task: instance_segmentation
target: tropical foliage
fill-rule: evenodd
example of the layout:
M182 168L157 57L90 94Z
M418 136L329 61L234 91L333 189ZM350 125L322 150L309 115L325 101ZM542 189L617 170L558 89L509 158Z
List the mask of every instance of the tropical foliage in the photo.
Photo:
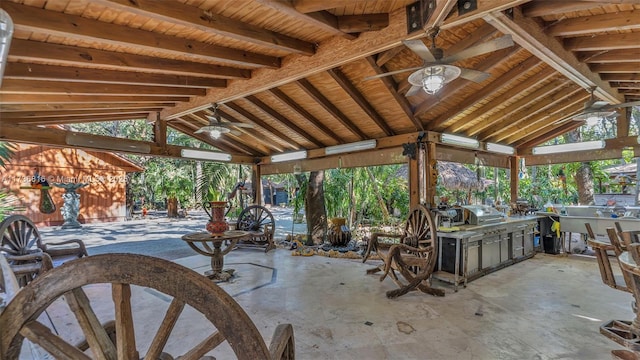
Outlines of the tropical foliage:
M21 209L19 206L19 199L15 195L8 191L4 187L0 189L0 221L2 221L7 215L12 213ZM0 166L5 168L7 163L9 162L13 154L13 150L16 148L12 144L5 142L0 142Z

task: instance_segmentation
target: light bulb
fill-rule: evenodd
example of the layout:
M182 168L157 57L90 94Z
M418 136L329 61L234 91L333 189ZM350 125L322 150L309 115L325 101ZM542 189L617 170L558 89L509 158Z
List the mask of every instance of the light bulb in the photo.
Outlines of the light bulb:
M214 139L218 139L221 135L221 131L217 129L215 129L210 131L210 134Z
M423 88L427 94L434 94L438 91L443 87L445 82L445 78L443 74L444 73L444 69L440 67L430 67L424 71L426 75L423 79Z

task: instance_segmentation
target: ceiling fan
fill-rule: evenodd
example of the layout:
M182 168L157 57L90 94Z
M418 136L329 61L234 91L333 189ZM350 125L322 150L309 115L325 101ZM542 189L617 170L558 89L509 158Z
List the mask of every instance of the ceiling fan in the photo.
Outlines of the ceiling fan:
M599 120L605 118L617 117L620 114L614 109L637 106L640 106L640 101L630 102L611 105L604 101L597 101L594 95L596 88L592 87L590 90L590 99L584 104L584 108L582 112L569 118L579 121L583 120L588 122L588 124L593 125Z
M439 32L439 27L434 27L429 30L427 35L431 37L431 47L427 47L423 41L419 39L411 40L404 40L403 44L419 56L423 61L422 66L402 69L364 78L367 80L388 76L404 72L413 71L407 80L413 87L405 94L408 96L416 94L420 89L424 89L428 94L434 94L439 90L447 83L459 77L479 83L487 79L491 74L475 70L459 67L451 64L456 62L509 47L515 45L510 35L505 35L501 37L469 48L445 57L443 49L436 47L435 39Z
M226 133L230 133L234 135L239 135L242 133L238 131L231 128L236 127L253 128L253 124L238 122L222 122L221 117L218 112L219 104L213 104L213 115L206 115L209 120L209 125L202 127L194 132L197 133L209 132L212 137L216 139L220 137L221 135Z

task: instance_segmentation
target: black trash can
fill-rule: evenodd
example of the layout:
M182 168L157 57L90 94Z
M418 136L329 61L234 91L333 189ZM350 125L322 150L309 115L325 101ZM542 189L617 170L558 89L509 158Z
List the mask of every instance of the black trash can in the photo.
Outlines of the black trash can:
M557 237L553 235L545 235L543 238L543 248L545 253L550 254L559 254L560 252L560 239Z

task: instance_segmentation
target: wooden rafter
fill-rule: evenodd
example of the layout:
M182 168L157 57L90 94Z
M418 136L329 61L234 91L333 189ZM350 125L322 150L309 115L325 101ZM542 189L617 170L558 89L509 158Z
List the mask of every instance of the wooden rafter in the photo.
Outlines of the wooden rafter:
M192 76L116 71L100 69L92 69L79 67L61 66L56 66L28 63L9 63L4 74L4 79L49 80L94 83L103 83L137 85L190 87L195 88L226 87L226 80Z
M582 126L585 122L568 122L559 127L553 128L545 133L518 146L519 151L521 149L525 150L544 143L558 136Z
M592 15L587 18L581 17L566 19L557 22L546 28L547 34L551 36L574 36L587 35L591 36L593 33L611 31L623 31L627 30L640 29L640 11L636 10L629 11L619 11L614 18L611 14Z
M465 88L468 84L470 80L459 78L449 83L446 84L443 89L439 91L438 96L439 97L431 96L415 107L414 115L419 116L426 113L435 106L443 99L454 94L461 89ZM504 49L493 52L474 67L474 70L488 72L492 70L495 66L499 65L502 60L513 55L519 51L519 47L515 46L513 47ZM426 125L428 130L432 130L433 126L429 121Z
M637 62L640 57L640 45L639 48L625 49L612 50L606 51L584 52L578 54L578 59L583 62L590 63L609 63L632 62Z
M311 114L295 102L281 90L275 88L268 91L269 92L292 110L299 114L301 116L308 122L308 126L311 126L322 132L330 138L335 140L339 143L344 143L345 141L334 132L330 128L325 125L318 119Z
M557 75L557 72L553 68L546 67L534 75L524 80L509 88L501 94L464 117L455 120L455 124L452 124L442 131L451 132L469 132L471 127L480 119L492 113L498 107L507 102L515 96L515 94L519 94L531 87L537 86L552 77Z
M303 91L326 110L331 115L339 121L345 128L358 137L358 140L366 139L367 135L359 128L345 115L306 79L301 79L296 82Z
M51 104L55 103L60 104L83 103L87 102L96 103L110 103L133 102L143 103L170 102L174 103L188 101L190 97L182 96L165 96L127 95L127 97L115 95L78 95L29 93L13 94L4 92L0 89L0 97L3 104Z
M591 9L601 5L593 2L577 1L565 0L561 2L554 0L535 0L523 5L522 10L524 16L529 17L537 17L554 15Z
M259 99L255 96L249 96L245 98L245 99L276 120L286 127L290 130L294 132L303 138L307 141L312 143L318 147L324 147L325 145L320 141L301 128L278 112Z
M314 45L310 43L239 21L203 10L197 7L175 2L148 0L91 0L107 7L130 12L155 19L174 23L208 32L212 32L227 37L283 51L309 55L314 55Z
M296 141L295 141L277 129L261 120L261 119L251 113L242 107L233 102L228 102L230 103L225 103L225 105L253 123L254 123L264 129L272 135L272 139L274 139L288 147L297 150L301 149L303 147ZM224 115L224 112L220 113Z
M459 103L454 111L445 113L435 119L430 121L430 125L437 130L441 130L442 126L446 124L450 119L454 119L469 109L484 98L491 96L496 93L501 89L512 85L518 79L520 75L539 65L541 61L535 57L531 56L519 64L490 83L483 87L482 92L476 92Z
M341 70L337 69L330 69L328 73L363 111L368 115L370 119L374 121L379 128L384 132L386 136L391 136L396 134L389 126L387 122L373 107L351 82Z
M639 34L637 33L625 33L621 34L612 34L587 36L567 38L563 43L565 48L570 51L596 51L605 50L628 49L636 48L640 45Z
M55 103L31 104L0 104L0 112L23 112L26 114L36 114L40 112L57 111L88 110L101 110L105 109L118 110L145 109L150 108L161 108L173 106L175 104L171 102L156 102L148 103L124 102L116 104L104 103L97 103L90 102L86 103L57 104Z
M149 86L121 84L100 84L78 83L62 81L20 80L8 79L3 81L1 93L29 93L56 94L60 93L67 94L116 95L128 96L131 94L143 94L149 96L201 96L206 93L205 89L199 88L190 88L170 86Z
M413 113L413 109L408 101L403 95L398 92L398 87L394 80L388 76L386 77L381 77L380 79L389 93L391 94L396 103L400 106L406 115L413 124L416 130L424 130L423 124L421 122ZM364 60L366 60L370 67L378 74L382 74L386 71L379 66L375 62L372 57L368 57Z
M479 123L467 130L467 134L476 136L482 140L492 135L496 129L502 129L503 127L510 126L520 121L520 117L529 115L528 110L523 113L523 109L528 109L535 106L541 106L549 101L556 101L566 95L561 90L567 90L568 79L560 79L549 82L538 89L511 103L497 112L485 118Z
M573 98L562 101L546 114L540 114L533 120L534 124L524 129L520 130L509 135L510 136L504 139L509 143L516 144L517 146L539 136L540 134L547 133L552 129L567 122L576 122L568 119L572 116L582 111L585 98L573 97Z
M486 15L485 20L490 23L503 33L512 35L515 42L544 61L563 75L567 77L583 88L588 89L596 86L595 95L605 100L615 104L623 102L623 97L616 92L609 84L603 81L583 63L578 62L574 55L556 39L545 34L542 27L531 19L524 17L519 9L513 8L513 19L503 13L495 12Z
M148 114L146 113L134 111L116 114L102 115L97 115L58 117L51 117L45 118L41 117L21 118L15 118L11 116L2 115L2 123L8 123L26 125L26 124L34 126L39 125L52 125L63 124L84 123L97 122L121 120L146 119Z
M53 36L59 36L91 41L97 40L111 45L141 48L154 52L163 52L170 55L184 55L187 48L191 56L206 61L217 61L240 66L267 66L264 64L277 65L280 61L274 57L198 42L167 35L154 33L126 26L111 24L100 21L37 8L6 1L2 4L3 9L7 11L13 20L15 29L47 34ZM157 46L162 43L162 47Z
M265 153L278 152L284 152L285 148L274 141L272 141L268 138L259 133L242 128L237 128L237 130L243 133L247 137L258 144L265 148L263 149L269 150ZM226 119L233 122L242 122L239 118L233 116L228 112L226 112L219 110L219 113Z

